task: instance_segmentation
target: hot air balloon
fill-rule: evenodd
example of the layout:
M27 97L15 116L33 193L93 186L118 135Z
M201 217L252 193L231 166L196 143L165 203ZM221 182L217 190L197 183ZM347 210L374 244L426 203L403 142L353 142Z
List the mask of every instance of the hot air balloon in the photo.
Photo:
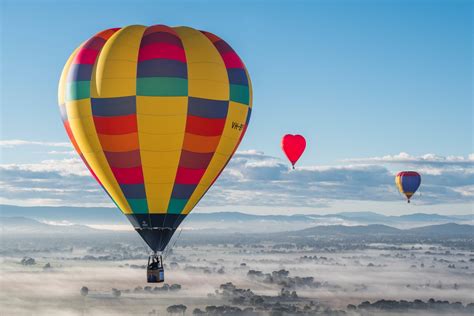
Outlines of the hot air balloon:
M400 192L406 196L408 204L410 200L419 187L421 183L421 178L420 174L414 171L403 171L396 174L395 182Z
M291 163L294 170L295 169L295 165L303 153L306 147L306 141L304 137L300 135L287 134L282 138L281 145L282 149L285 154Z
M59 85L59 106L66 131L75 149L93 176L128 219L153 252L149 261L148 282L163 282L162 254L177 228L216 180L236 150L247 129L252 107L252 90L249 75L241 59L226 42L214 34L185 27L131 25L121 28L108 29L97 34L78 47L69 58L63 70Z

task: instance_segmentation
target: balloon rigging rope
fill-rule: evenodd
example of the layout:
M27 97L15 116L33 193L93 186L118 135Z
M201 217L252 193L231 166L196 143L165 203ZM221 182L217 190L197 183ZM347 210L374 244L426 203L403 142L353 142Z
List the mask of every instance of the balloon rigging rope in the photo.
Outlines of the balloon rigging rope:
M177 239L175 239L175 241L172 247L166 247L165 252L164 258L165 256L165 259L168 255L168 249L172 249L176 243L177 241ZM171 230L175 229L175 225L178 220L178 218L176 218L173 222L171 229ZM185 217L178 226L180 226L186 220L187 216L185 216ZM181 226L180 232L179 232L178 237L178 239L180 235L182 230L182 226ZM166 217L168 213L166 213L165 218L166 221ZM177 228L176 229L177 231Z
M162 224L160 236L160 241L159 243L161 249L162 241L162 240L164 232L166 222L166 218L168 214L169 213L165 213L165 216Z
M168 257L169 253L170 253L171 249L173 249L177 243L179 239L183 229L181 227L177 237L175 239L171 247L169 247L166 249L165 258Z
M145 241L141 237L139 238L145 250L146 251L147 251L149 247Z
M166 259L169 254L170 250L174 248L178 241L182 232L183 228L181 227L179 231L178 235L175 239L171 247L167 247L166 252L165 250L164 258ZM181 225L183 224L182 222Z

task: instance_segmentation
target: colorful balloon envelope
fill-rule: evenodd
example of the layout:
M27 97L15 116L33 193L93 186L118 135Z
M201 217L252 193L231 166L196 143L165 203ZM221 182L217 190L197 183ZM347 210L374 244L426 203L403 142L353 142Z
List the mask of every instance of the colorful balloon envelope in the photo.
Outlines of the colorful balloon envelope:
M191 211L218 177L236 150L247 129L252 108L252 90L249 75L241 59L225 41L213 34L186 27L151 26L134 25L102 31L75 49L65 66L59 84L59 104L65 128L74 147L95 178L155 253L164 250L177 227Z
M397 186L400 192L406 196L408 204L410 200L415 193L419 187L421 183L421 178L420 174L414 171L402 171L397 174L395 180Z
M299 159L303 153L306 147L306 141L304 137L300 135L287 134L282 138L281 145L283 151L292 165L293 169L296 163Z

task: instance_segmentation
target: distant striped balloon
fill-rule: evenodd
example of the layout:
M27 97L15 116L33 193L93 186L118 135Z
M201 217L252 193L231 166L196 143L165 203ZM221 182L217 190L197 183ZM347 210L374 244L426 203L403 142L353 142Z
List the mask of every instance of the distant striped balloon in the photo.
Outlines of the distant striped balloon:
M408 204L410 200L419 187L421 183L421 177L418 172L412 171L402 171L397 174L395 180L397 186L400 192L406 196Z
M247 129L252 107L252 90L249 75L241 59L229 45L214 34L185 27L150 26L133 25L127 27L110 29L100 32L77 48L66 63L59 84L59 104L65 128L74 147L95 178L105 190L120 210L125 214L142 237L154 251L163 251L178 226L213 184L236 150Z

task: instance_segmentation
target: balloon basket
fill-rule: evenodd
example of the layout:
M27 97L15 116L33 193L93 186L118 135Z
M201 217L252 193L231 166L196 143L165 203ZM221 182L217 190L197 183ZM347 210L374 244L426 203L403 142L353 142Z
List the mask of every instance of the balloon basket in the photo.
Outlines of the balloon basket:
M147 273L147 282L150 283L159 283L164 282L164 270L163 266L162 257L161 255L154 254L150 256L149 256L148 260Z

